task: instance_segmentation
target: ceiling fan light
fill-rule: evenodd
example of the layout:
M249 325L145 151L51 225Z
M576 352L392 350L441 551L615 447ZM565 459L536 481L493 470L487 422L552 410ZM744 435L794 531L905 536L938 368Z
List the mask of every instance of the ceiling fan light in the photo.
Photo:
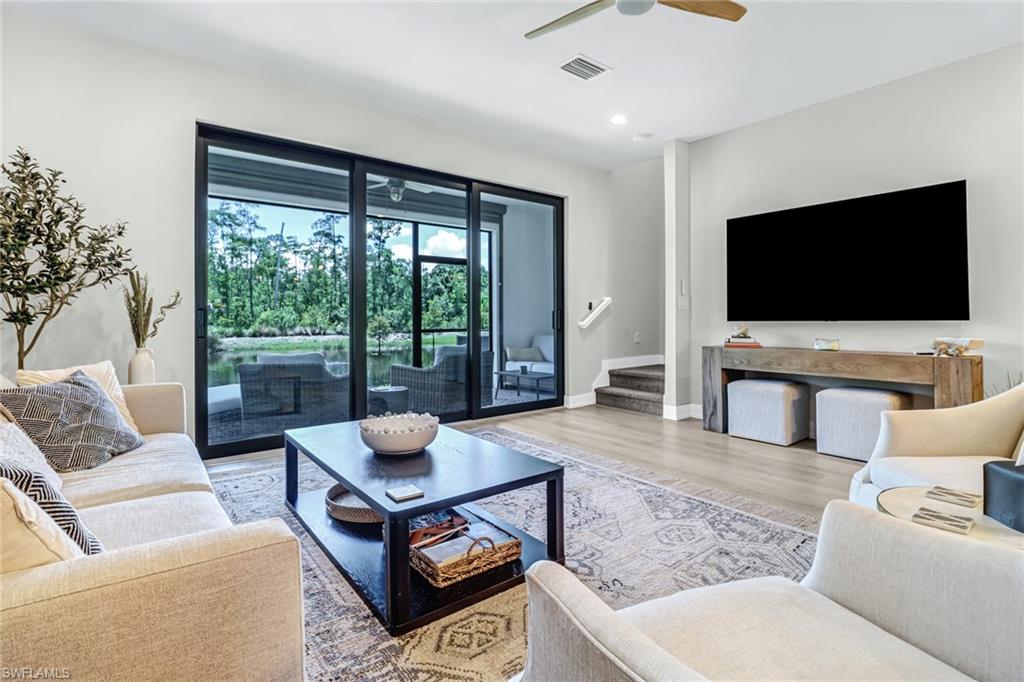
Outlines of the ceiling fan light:
M387 184L388 195L391 201L397 203L403 200L405 188L405 181L398 179L390 179Z
M656 0L616 0L616 8L620 14L633 16L643 14L649 11L656 4Z

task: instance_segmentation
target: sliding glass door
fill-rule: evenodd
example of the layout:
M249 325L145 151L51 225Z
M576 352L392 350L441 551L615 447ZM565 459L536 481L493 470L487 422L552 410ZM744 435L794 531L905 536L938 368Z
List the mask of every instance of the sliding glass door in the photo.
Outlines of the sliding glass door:
M469 223L468 192L465 183L447 182L405 170L376 167L366 173L367 407L368 414L411 411L455 419L468 417L469 394L467 251Z
M197 310L197 350L205 364L205 376L196 376L202 420L196 429L210 450L222 452L274 443L287 428L351 420L349 336L351 301L349 282L349 170L332 159L275 150L271 156L253 147L226 142L205 147L206 181L203 188L205 233L204 256L196 272L203 303Z
M563 389L561 200L274 138L199 125L196 152L196 436L204 458L279 447L286 429L345 421L388 412L429 412L449 421L561 405Z
M480 207L476 244L479 251L479 326L481 330L481 356L478 379L482 413L496 414L561 404L564 352L562 340L561 281L561 201L529 193L478 184L475 189Z

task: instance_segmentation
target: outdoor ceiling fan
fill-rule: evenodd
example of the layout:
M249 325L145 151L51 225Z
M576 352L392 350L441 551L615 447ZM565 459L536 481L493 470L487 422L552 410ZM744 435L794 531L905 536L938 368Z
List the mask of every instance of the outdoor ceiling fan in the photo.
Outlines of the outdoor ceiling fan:
M614 6L623 15L638 15L646 13L657 4L676 9L731 21L738 21L747 11L743 5L727 0L596 0L525 34L526 39L533 39L581 20Z
M381 178L380 181L367 187L368 190L385 188L391 201L396 203L402 201L406 190L410 190L425 194L429 194L433 192L434 188L426 184L412 181L408 181L398 178L391 178L385 179Z

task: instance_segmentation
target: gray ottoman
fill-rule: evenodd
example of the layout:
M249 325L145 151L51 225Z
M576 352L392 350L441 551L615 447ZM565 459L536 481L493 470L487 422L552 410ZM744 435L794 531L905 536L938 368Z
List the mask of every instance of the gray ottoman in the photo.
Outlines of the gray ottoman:
M818 452L867 462L872 453L879 435L881 422L881 413L888 410L911 409L911 398L906 394L880 389L846 387L825 389L819 392L816 397L816 448Z
M728 405L728 431L730 435L786 446L807 438L809 434L809 389L807 385L784 380L749 379L731 382L727 385Z

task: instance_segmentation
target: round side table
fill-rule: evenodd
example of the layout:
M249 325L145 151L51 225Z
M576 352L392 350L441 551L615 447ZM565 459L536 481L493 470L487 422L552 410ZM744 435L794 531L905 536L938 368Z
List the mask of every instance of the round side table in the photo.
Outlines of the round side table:
M408 411L408 397L409 389L404 386L378 386L368 388L368 399L367 410L370 415L384 415L386 411L395 414L401 414Z
M1010 547L1015 549L1024 550L1024 534L1007 527L984 515L982 503L972 508L964 507L932 499L924 495L931 487L899 487L886 490L879 494L877 501L878 510L894 517L909 521L919 508L926 507L940 512L973 518L975 524L965 537L981 541ZM957 534L949 531L940 531L953 535Z

